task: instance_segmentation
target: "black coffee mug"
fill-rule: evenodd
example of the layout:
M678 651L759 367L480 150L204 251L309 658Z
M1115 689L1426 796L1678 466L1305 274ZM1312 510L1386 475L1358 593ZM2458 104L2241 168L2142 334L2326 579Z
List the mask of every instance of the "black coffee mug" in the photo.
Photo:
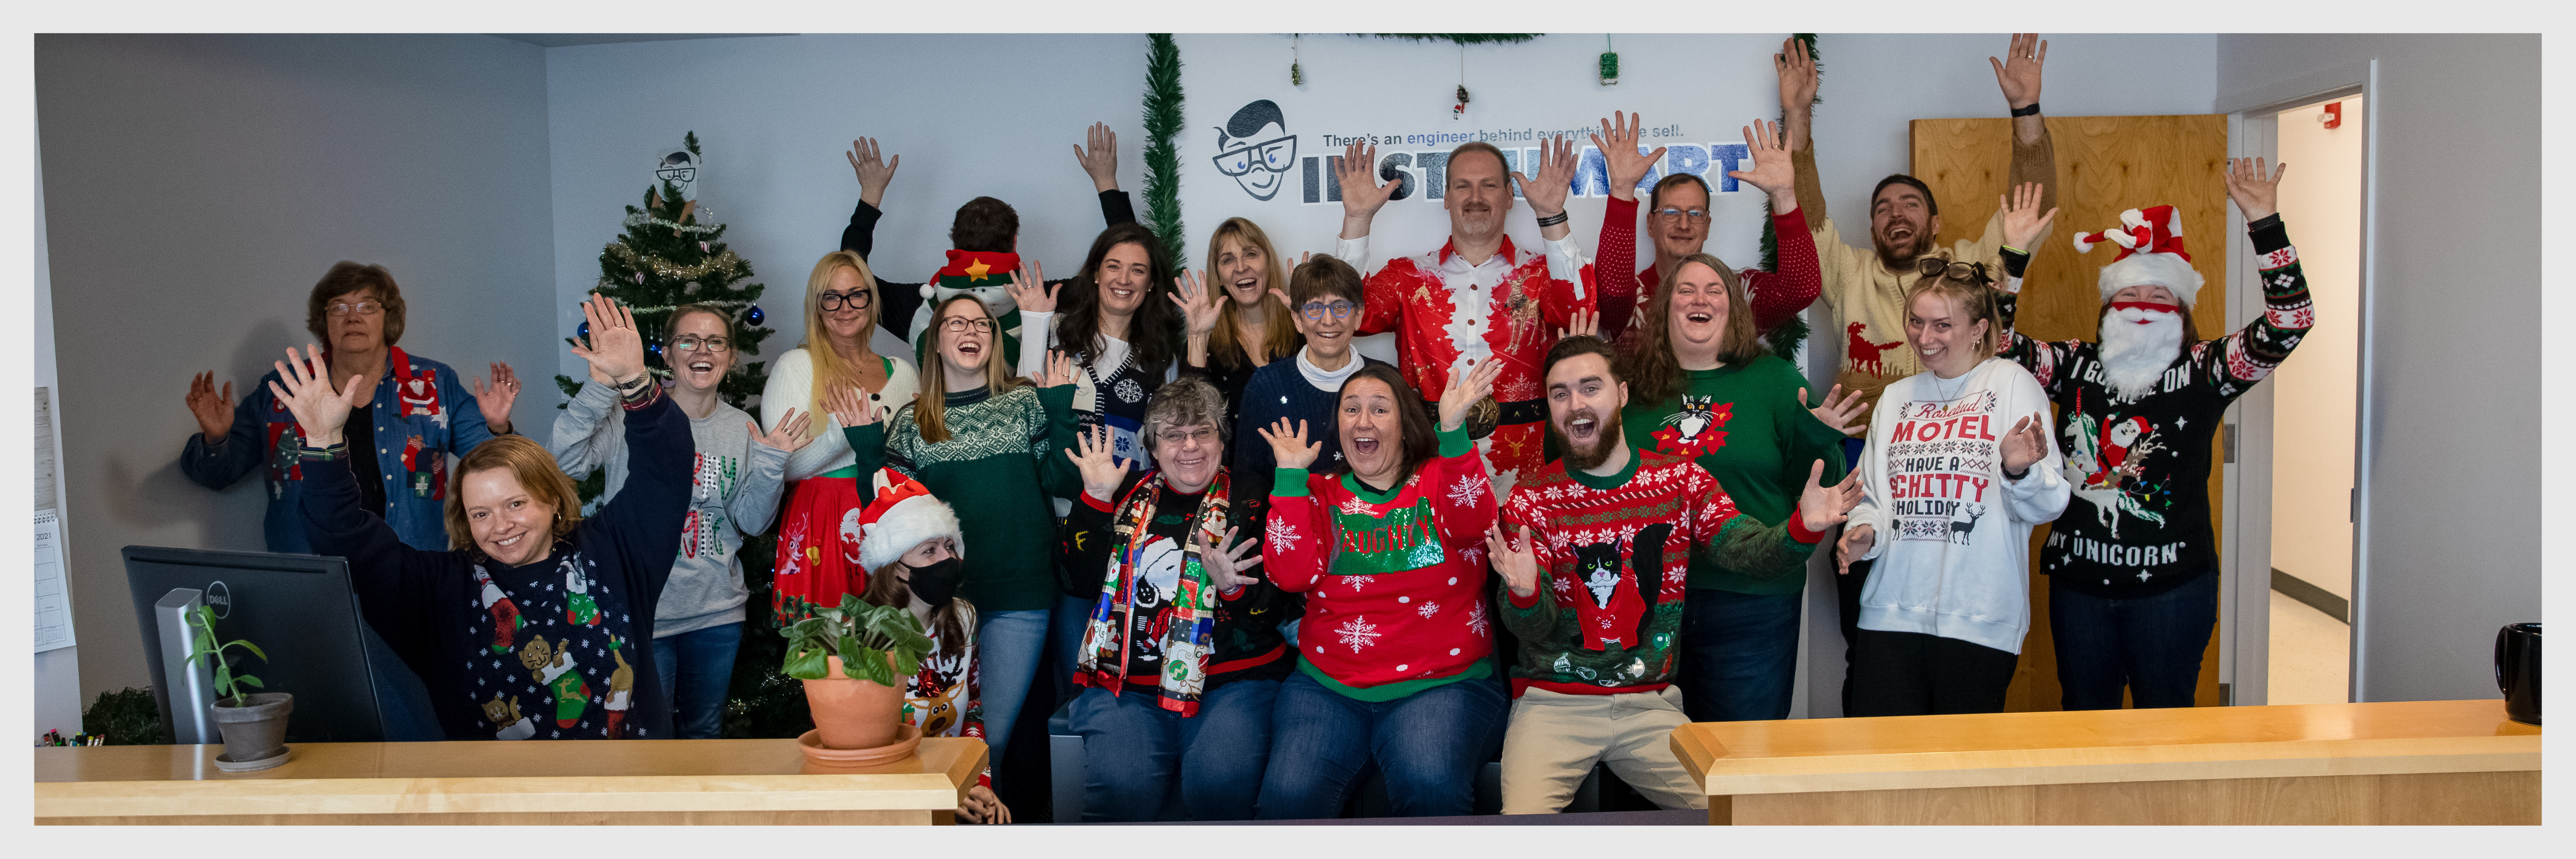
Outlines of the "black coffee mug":
M2508 624L2500 629L2495 643L2495 670L2497 682L2504 698L2507 715L2513 721L2534 725L2541 725L2541 622Z

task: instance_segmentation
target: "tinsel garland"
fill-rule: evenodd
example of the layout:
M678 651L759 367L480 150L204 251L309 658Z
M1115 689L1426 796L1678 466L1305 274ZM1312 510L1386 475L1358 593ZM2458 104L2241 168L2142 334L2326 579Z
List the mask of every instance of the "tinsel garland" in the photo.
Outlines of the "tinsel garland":
M701 205L694 210L692 223L682 224L656 217L652 217L649 213L631 208L628 216L621 225L629 229L648 224L694 234L711 233L721 229L723 225L708 226L712 213Z
M1799 350L1812 331L1802 312L1793 315L1764 336L1773 353L1795 365ZM1770 216L1770 205L1766 196L1764 203L1765 216L1761 238L1761 256L1763 270L1775 272L1779 270L1777 255L1778 236ZM1811 104L1821 104L1821 77L1823 64L1817 51L1817 33L1799 33L1792 36L1805 44L1811 57L1816 59L1819 82L1819 94ZM1785 123L1785 110L1781 118Z
M605 246L606 253L631 270L648 271L657 276L687 281L698 280L713 274L735 272L743 261L730 249L695 266L679 266L659 257L653 257L648 261L630 246L622 242L611 242Z
M1163 244L1170 268L1176 271L1186 268L1185 237L1177 193L1180 186L1177 151L1174 140L1182 125L1181 61L1171 33L1150 33L1146 88L1143 101L1143 120L1148 139L1144 148L1146 220Z

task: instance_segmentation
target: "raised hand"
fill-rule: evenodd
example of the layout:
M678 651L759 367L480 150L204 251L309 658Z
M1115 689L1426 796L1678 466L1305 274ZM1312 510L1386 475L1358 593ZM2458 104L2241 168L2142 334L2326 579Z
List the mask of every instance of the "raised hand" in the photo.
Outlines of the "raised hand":
M1104 192L1117 189L1117 158L1115 133L1105 123L1095 122L1086 133L1086 145L1075 145L1074 154L1083 171L1091 178L1097 191Z
M491 380L488 387L480 380L470 380L469 385L489 429L496 434L509 432L511 411L521 387L511 367L506 362L492 362L490 366Z
M1575 336L1599 337L1599 317L1597 312L1578 309L1569 315L1569 327L1557 330L1556 339L1561 340Z
M1454 431L1462 426L1467 411L1492 393L1494 380L1498 377L1502 365L1499 360L1489 360L1465 373L1452 372L1447 386L1442 393L1438 406L1439 426L1443 431Z
M1614 111L1616 122L1611 118L1601 119L1602 132L1590 136L1594 146L1603 153L1611 195L1622 200L1634 200L1637 186L1667 150L1660 146L1650 153L1639 153L1639 142L1643 127L1641 114L1633 116Z
M613 384L627 383L645 375L642 340L631 311L621 306L613 299L593 293L591 299L583 303L585 318L590 328L590 348L574 345L571 352L589 362L594 369L610 378Z
M2060 210L2052 207L2042 214L2038 208L2042 200L2043 188L2042 183L2026 182L2015 188L2011 194L1999 199L2004 216L2005 244L2017 249L2032 250L2034 243L2047 229Z
M805 434L811 419L810 413L800 414L797 409L791 408L784 414L776 427L765 433L761 431L756 422L746 421L746 429L756 443L791 454L801 449L813 440Z
M1527 526L1521 526L1518 544L1507 537L1498 521L1489 526L1486 538L1489 556L1496 571L1502 575L1507 586L1516 596L1526 599L1536 592L1539 572Z
M1348 145L1335 170L1341 189L1345 223L1341 238L1354 239L1367 235L1366 225L1386 203L1397 186L1393 183L1380 184L1377 176L1375 147L1356 141ZM1355 226L1360 230L1355 235L1352 231Z
M899 166L900 158L899 154L888 160L881 159L881 151L876 140L863 137L852 141L851 148L845 154L861 187L861 200L873 207L878 205L885 190Z
M2286 172L2286 162L2281 164L2265 179L2265 160L2258 157L2249 159L2234 159L2229 170L2223 173L2229 195L2247 222L2252 222L2277 213L2277 189L2282 177Z
M1211 581L1221 593L1234 593L1241 588L1259 581L1259 574L1251 569L1260 565L1260 543L1249 538L1237 539L1238 528L1229 528L1219 540L1224 549L1213 551L1206 545L1203 534L1195 537L1203 567L1209 572Z
M227 437L233 416L232 385L226 380L218 394L211 376L211 371L193 377L185 402L199 424L207 444L220 444Z
M1846 392L1838 383L1830 390L1822 403L1808 410L1821 422L1847 436L1857 435L1863 427L1857 418L1867 410L1867 405L1861 401L1858 390ZM1801 387L1797 396L1802 407L1807 406L1807 390Z
M1774 56L1781 103L1783 110L1796 115L1803 115L1812 108L1819 86L1818 66L1803 41L1792 37L1784 40L1781 51Z
M1213 331L1218 323L1221 305L1210 300L1205 281L1206 272L1184 269L1175 279L1176 293L1166 296L1179 307L1185 318L1185 337L1203 337Z
M1114 440L1109 429L1104 425L1079 433L1076 446L1063 451L1079 472L1086 494L1103 502L1114 502L1116 492L1129 469L1130 461L1113 457Z
M285 404L301 428L308 446L324 447L341 442L343 427L350 411L368 399L368 387L358 375L351 375L342 390L335 390L327 377L328 369L317 345L309 344L301 356L290 346L286 361L274 362L281 381L268 383L273 396Z
M2048 44L2033 33L2012 34L2007 58L2000 60L1989 56L1997 81L2010 106L2017 110L2038 102L2040 98L2042 75Z
M1047 358L1045 376L1038 381L1041 388L1050 388L1073 384L1075 380L1074 363L1070 355L1063 350L1050 350Z
M2045 412L2038 412L2017 422L1999 443L2003 469L2006 474L2024 473L2047 454L2049 449L2048 429L2049 421Z
M1771 197L1775 211L1781 213L1795 208L1794 175L1780 125L1758 119L1751 125L1742 129L1752 162L1751 169L1730 171L1725 175L1758 187Z
M1861 469L1852 469L1843 480L1829 487L1820 484L1825 465L1824 460L1814 460L1808 482L1802 492L1798 507L1807 530L1812 533L1824 532L1833 525L1845 521L1848 512L1863 499L1863 491L1857 481Z
M1055 310L1060 285L1049 286L1043 278L1041 264L1033 258L1022 256L1023 267L1014 273L1005 285L1005 290L1018 309L1029 312L1050 313ZM1019 245L1014 238L1014 250L1016 254Z
M866 403L856 386L844 386L827 389L824 404L830 415L839 421L840 426L848 428L874 424L877 420L877 410ZM792 408L788 415L794 415Z
M1320 454L1321 442L1307 442L1307 421L1300 419L1292 428L1287 418L1279 418L1268 428L1255 428L1262 438L1270 444L1278 467L1302 469L1309 467Z
M1875 546L1874 527L1868 524L1849 525L1845 530L1837 546L1837 575L1848 574L1850 564L1868 553Z
M1571 187L1570 183L1577 163L1574 155L1572 138L1560 135L1540 142L1536 179L1532 179L1515 170L1511 177L1521 185L1523 195L1534 212L1543 217L1562 213ZM1561 236L1567 225L1559 224L1554 227L1542 228L1542 236L1555 232Z

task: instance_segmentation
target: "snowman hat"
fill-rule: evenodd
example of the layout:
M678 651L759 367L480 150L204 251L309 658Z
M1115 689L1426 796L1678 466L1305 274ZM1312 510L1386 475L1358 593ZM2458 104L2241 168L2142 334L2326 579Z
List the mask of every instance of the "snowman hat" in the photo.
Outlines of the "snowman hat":
M933 495L921 483L890 468L878 470L872 477L875 499L858 512L861 538L858 556L863 569L872 571L897 560L914 547L927 540L945 536L957 540L956 554L962 558L963 544L959 521L951 508Z
M2075 235L2073 242L2079 254L2107 241L2121 248L2114 260L2099 271L2099 291L2104 303L2123 288L2141 285L2167 286L2187 310L2193 306L2204 279L2190 264L2190 256L2184 249L2178 212L2169 204L2142 209L2130 209L2122 212L2120 227L2096 233Z

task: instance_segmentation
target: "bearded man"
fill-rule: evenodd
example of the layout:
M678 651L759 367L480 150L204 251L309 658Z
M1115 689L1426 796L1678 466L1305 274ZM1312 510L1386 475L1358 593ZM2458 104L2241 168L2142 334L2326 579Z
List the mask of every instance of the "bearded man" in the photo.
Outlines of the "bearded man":
M2126 211L2121 228L2075 238L2079 253L2107 240L2121 250L2098 274L2103 307L2098 344L2077 339L2046 344L2015 333L2000 356L2023 363L2058 405L2075 498L2091 505L2092 515L2073 507L2057 522L2042 551L2043 571L2050 575L2050 619L2065 710L2120 708L2125 687L2138 708L2193 706L2200 660L2217 618L2218 580L2208 496L2211 442L2227 406L2278 367L2313 324L2313 310L2303 276L2276 210L2279 171L2266 180L2262 159L2237 160L2225 177L2230 197L2247 222L2266 302L2265 312L2241 330L2218 340L2192 341L2188 317L2203 281L2183 247L2179 219L2170 205ZM2019 278L2008 278L2000 288L2017 293Z

